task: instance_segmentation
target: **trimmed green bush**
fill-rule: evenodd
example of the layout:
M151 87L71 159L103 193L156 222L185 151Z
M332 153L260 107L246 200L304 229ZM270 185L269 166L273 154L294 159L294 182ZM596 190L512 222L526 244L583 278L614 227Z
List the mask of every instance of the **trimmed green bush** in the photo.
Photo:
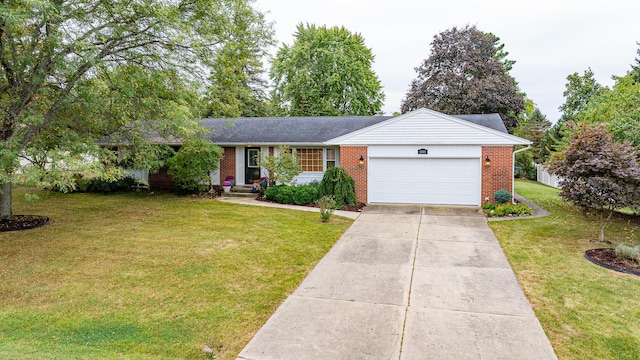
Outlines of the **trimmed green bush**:
M500 204L504 204L511 200L512 196L510 192L506 190L499 190L494 193L494 199Z
M135 178L129 177L125 177L115 181L110 181L105 179L99 178L94 178L88 181L87 185L86 183L86 192L95 193L104 193L127 192L132 191L132 187L136 182ZM79 185L79 190L85 188L85 183Z
M488 217L518 216L526 215L530 215L534 212L525 204L497 204L485 203L482 207L483 210Z
M335 167L327 170L324 175L319 188L319 196L333 196L336 203L336 208L340 209L347 205L353 206L357 205L355 190L355 184L353 178L342 168Z
M307 185L298 186L280 185L275 186L271 186L267 188L264 194L267 199L275 201L282 204L299 204L297 205L313 204L318 198L318 192L315 187Z

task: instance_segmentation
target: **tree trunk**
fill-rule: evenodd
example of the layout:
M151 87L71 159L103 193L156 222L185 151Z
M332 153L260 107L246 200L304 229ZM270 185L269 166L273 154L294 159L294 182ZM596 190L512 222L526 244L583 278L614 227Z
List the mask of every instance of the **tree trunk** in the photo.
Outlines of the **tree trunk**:
M12 185L10 181L6 183L0 184L0 219L4 220L13 217L12 208Z

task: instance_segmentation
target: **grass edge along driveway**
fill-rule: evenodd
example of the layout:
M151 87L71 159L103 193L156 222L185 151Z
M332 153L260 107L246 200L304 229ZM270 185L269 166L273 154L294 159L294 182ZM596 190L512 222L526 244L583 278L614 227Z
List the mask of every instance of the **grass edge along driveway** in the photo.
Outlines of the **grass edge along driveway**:
M614 247L621 242L631 245L640 244L640 219L629 216L619 216L605 229L605 235L613 244L592 243L589 239L596 239L598 234L597 221L585 218L578 208L562 201L557 194L558 190L534 182L516 181L516 192L550 212L550 216L532 219L524 219L489 223L502 246L504 251L556 352L559 359L640 359L640 277L618 273L597 266L584 259L583 254L586 249L602 247Z
M0 233L0 358L33 359L95 359L104 358L143 359L208 358L202 350L205 344L212 348L217 359L234 359L256 332L351 224L351 220L333 217L329 223L322 223L318 213L247 206L169 195L111 195L42 193L40 202L28 203L15 196L15 214L34 214L50 216L52 224L35 230Z

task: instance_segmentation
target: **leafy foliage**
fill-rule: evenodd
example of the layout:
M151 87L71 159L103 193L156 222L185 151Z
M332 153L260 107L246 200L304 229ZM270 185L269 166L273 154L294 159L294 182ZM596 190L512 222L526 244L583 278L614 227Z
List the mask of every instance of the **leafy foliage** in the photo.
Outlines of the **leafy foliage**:
M40 186L46 182L41 177L43 165L56 167L57 181L72 182L72 176L65 176L63 172L76 173L82 166L91 177L110 171L115 159L115 147L100 147L94 140L104 138L107 143L120 144L127 143L142 155L147 134L167 139L173 136L185 138L195 135L197 127L199 87L218 50L234 37L236 14L231 10L235 5L250 4L251 0L234 0L219 2L200 0L181 2L152 0L143 2L86 0L70 1L18 1L0 3L0 63L3 70L0 74L0 137L0 218L12 216L11 183L28 183ZM32 163L19 171L19 158L24 155ZM99 161L89 164L85 160L87 156Z
M498 204L486 203L482 205L483 212L489 217L497 217L514 216L531 215L533 211L525 204L514 204L504 203Z
M410 83L410 88L401 104L401 109L403 113L424 107L450 114L496 113L500 114L508 130L512 133L518 124L517 115L525 109L523 95L519 93L517 83L508 73L514 62L506 59L507 53L503 51L503 45L499 45L499 38L493 34L480 32L475 26L467 26L461 29L454 27L435 36L431 46L431 54L416 70L418 77Z
M318 206L320 210L321 218L322 222L327 222L330 218L334 211L336 206L336 203L332 196L324 196L320 198L316 201L316 205Z
M561 122L578 121L578 117L579 113L586 109L592 98L605 89L595 80L593 71L589 68L581 76L576 72L567 76L567 81L563 95L565 98L565 102L558 108L562 113Z
M274 115L283 116L306 116L371 115L381 110L384 95L379 79L371 68L374 57L370 49L365 46L363 37L359 34L353 34L343 27L330 28L298 24L293 46L282 45L272 63L270 77L274 84L271 99Z
M514 134L521 137L532 141L531 147L527 152L531 153L533 161L537 163L541 163L544 161L543 154L543 144L545 140L547 131L551 128L551 123L541 111L536 107L529 116L521 120L520 124L514 132Z
M295 204L299 205L312 204L318 199L318 191L316 187L307 185L297 186L283 185L269 186L265 192L265 196L267 199L275 201L282 204Z
M278 155L272 155L261 153L260 162L259 160L260 167L267 170L267 176L269 185L272 186L278 183L283 184L287 184L293 181L294 178L301 173L302 169L294 155L288 146L284 145L279 146Z
M616 82L612 89L603 89L595 96L591 100L585 109L580 113L581 119L588 123L596 123L604 122L607 129L616 141L628 141L640 151L640 82L636 81L632 73L623 77L614 77Z
M265 90L267 85L263 75L264 71L261 59L268 54L268 49L273 43L273 34L272 25L266 22L263 14L252 8L248 2L238 2L231 5L235 21L231 23L229 31L235 34L230 40L217 54L215 62L212 67L211 83L208 89L206 98L208 102L206 116L211 117L252 117L267 116L268 112Z
M167 173L176 181L176 189L181 192L197 192L202 190L204 184L209 184L209 189L213 188L209 172L217 169L223 149L207 140L199 139L185 141L175 156L167 160L168 169Z
M336 203L336 208L341 209L346 205L355 206L356 204L355 183L352 177L342 168L335 167L329 169L326 171L320 184L319 192L319 196L333 196Z
M499 190L494 193L494 199L500 204L502 204L507 203L510 199L511 201L512 196L510 192L506 190Z
M602 123L598 125L588 125L583 123L576 127L571 137L569 144L565 150L554 154L548 171L562 178L560 182L561 190L560 194L564 201L569 201L582 208L585 212L592 212L597 214L600 224L599 240L604 240L604 229L615 210L629 206L638 206L640 202L640 167L637 153L628 142L622 143L615 142Z
M125 177L114 181L107 179L98 177L100 178L94 178L89 180L79 180L80 184L78 189L82 192L97 193L102 193L104 194L120 192L127 192L132 191L132 187L136 182L135 178L129 177ZM82 184L83 181L86 181L86 184Z

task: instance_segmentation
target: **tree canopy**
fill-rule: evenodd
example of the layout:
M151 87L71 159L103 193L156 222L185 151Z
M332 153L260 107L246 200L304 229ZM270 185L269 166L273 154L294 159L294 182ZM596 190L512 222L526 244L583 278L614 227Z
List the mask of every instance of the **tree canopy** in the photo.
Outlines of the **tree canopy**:
M210 78L211 83L207 91L206 99L207 103L206 117L256 117L268 115L267 94L266 95L267 81L263 76L265 72L262 61L267 54L267 50L273 43L273 32L271 24L266 22L263 14L257 11L244 2L234 3L235 20L229 25L233 27L228 30L233 36L216 55Z
M616 81L612 89L605 88L598 92L581 112L579 116L588 123L598 123L603 122L614 138L619 141L628 141L640 151L640 82L636 81L634 73L630 73L623 77L613 77Z
M567 81L563 95L565 97L565 101L558 109L563 113L559 122L577 121L579 113L586 109L591 99L604 89L595 79L593 71L589 68L583 72L582 76L576 72L567 76Z
M371 115L381 110L384 97L379 79L372 69L374 57L370 49L365 46L364 39L360 34L353 34L343 27L321 27L299 24L293 45L282 45L273 60L270 75L274 87L271 96L274 115L304 116Z
M481 32L474 26L467 26L460 29L454 27L435 36L431 46L431 54L416 70L418 77L411 82L410 88L401 104L401 109L403 113L424 107L450 114L499 113L511 133L518 125L518 115L525 107L523 96L519 91L516 82L508 73L514 62L506 59L507 53L503 51L503 45L499 43L499 38L493 34Z
M104 167L114 163L115 155L109 147L99 147L95 140L111 134L115 142L132 144L145 142L144 133L166 138L173 136L187 138L196 132L200 108L196 105L201 91L198 84L206 80L207 70L215 61L215 54L231 40L238 7L250 4L251 0L214 1L210 0L176 1L108 1L101 0L17 1L0 3L0 107L0 219L12 216L11 195L13 182L39 183L42 179L30 175L31 170L55 167L81 173L87 155L103 161L91 163L91 171L104 172ZM20 161L35 158L47 163L37 166L21 166Z

